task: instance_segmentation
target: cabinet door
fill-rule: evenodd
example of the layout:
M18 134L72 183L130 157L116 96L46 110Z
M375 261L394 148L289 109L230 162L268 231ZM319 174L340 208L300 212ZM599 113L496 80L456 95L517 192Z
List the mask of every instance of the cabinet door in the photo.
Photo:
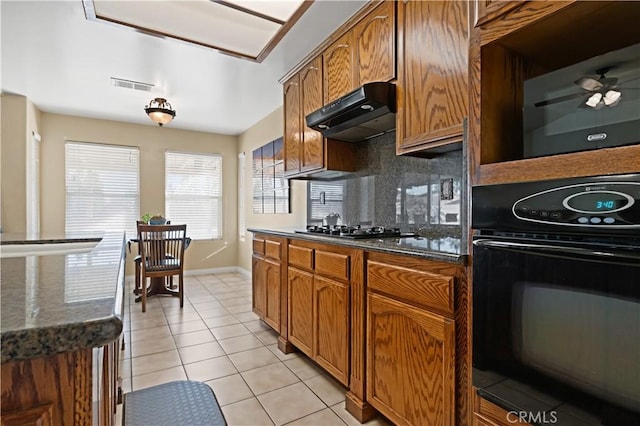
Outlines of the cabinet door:
M314 305L313 309L314 319L314 336L313 357L318 363L343 384L348 384L349 370L349 314L350 310L349 299L349 286L342 283L314 275Z
M265 260L253 254L252 259L252 298L253 312L263 320L265 316L266 300Z
M301 96L299 75L297 74L284 84L284 89L284 158L285 174L290 174L299 172L301 166L300 161L300 156L302 128L302 124L301 117L302 113L300 100Z
M395 1L385 1L370 13L360 22L356 26L353 31L354 44L356 51L356 86L360 86L368 82L393 80L396 76L395 27Z
M264 263L265 291L265 298L264 321L268 324L275 330L279 332L280 330L280 298L281 276L281 264L282 263L266 259Z
M395 423L403 424L438 425L455 425L455 406L454 402L455 388L455 345L454 324L452 320L383 296L369 293L367 309L367 385L368 402Z
M348 32L327 48L323 54L324 96L324 103L326 104L353 90L355 85L354 78L355 74L353 70L353 52L352 33Z
M398 58L398 109L396 120L397 150L398 154L427 149L444 151L459 147L463 131L462 125L463 119L468 113L468 11L469 5L467 1L398 1L398 19L401 37Z
M303 352L312 357L313 331L313 315L312 311L313 303L313 274L290 267L288 269L288 295L289 307L288 330L289 340Z
M324 167L324 139L321 133L307 127L305 117L309 114L319 109L323 106L323 98L322 57L320 56L315 59L300 72L300 80L302 101L302 128L304 129L301 136L303 143L301 155L301 171L307 171Z

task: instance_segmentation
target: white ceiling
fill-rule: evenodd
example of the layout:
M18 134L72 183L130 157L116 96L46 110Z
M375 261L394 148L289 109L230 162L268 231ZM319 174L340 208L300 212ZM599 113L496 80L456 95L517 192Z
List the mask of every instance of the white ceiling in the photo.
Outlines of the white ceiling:
M1 92L27 96L41 111L149 125L154 125L143 111L144 106L154 97L166 97L176 111L176 117L167 127L235 135L243 132L282 104L282 91L278 80L362 6L367 0L334 1L317 0L261 64L222 54L214 50L170 39L165 39L141 33L126 27L85 19L82 0L53 0L35 1L1 0ZM110 77L155 84L152 92L137 91L113 86ZM157 1L159 8L164 1Z

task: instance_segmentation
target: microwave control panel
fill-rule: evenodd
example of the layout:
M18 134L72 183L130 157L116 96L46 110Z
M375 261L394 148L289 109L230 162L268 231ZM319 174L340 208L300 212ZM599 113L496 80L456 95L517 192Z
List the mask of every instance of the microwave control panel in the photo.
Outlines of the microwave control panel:
M596 182L594 183L578 184L554 188L529 195L518 200L513 204L512 211L515 217L522 220L543 223L590 227L595 226L618 227L640 227L640 182Z
M640 174L629 174L518 183L476 186L472 187L472 228L484 230L508 230L542 232L554 231L588 233L621 233L627 235L631 231L635 234L640 228Z

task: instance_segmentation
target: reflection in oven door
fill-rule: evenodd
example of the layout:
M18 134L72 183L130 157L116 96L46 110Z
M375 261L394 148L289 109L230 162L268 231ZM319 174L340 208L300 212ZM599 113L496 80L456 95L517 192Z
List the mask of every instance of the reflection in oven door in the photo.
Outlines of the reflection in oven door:
M572 424L577 413L584 413L580 419L584 423L615 425L626 424L640 424L640 247L532 241L522 239L491 237L477 237L474 241L473 299L474 303L473 336L474 385L481 395L508 409L553 412L559 424Z

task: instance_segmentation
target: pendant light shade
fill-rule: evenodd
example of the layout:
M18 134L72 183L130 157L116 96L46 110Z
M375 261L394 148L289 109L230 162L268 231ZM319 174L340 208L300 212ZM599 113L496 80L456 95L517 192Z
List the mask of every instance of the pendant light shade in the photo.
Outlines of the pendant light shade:
M169 122L175 117L176 113L172 108L170 103L166 99L162 98L156 98L151 100L147 106L144 107L145 111L152 121L156 123L161 126Z

